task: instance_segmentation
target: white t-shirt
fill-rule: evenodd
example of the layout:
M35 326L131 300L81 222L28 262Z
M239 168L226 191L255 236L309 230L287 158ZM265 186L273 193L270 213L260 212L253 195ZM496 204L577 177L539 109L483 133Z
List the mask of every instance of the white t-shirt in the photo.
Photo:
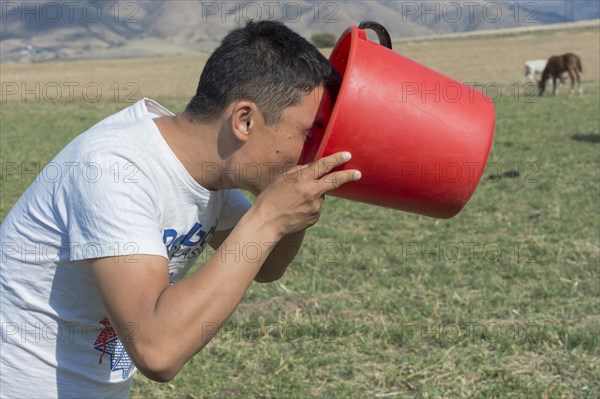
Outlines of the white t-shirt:
M210 191L196 183L168 146L152 119L159 116L172 114L154 101L144 99L103 120L73 140L48 164L12 209L0 227L1 246L0 289L1 350L0 355L0 397L128 397L135 368L120 341L129 338L116 336L95 286L89 265L84 259L138 254L160 255L168 259L170 279L173 283L182 278L201 253L214 231L232 228L249 208L249 201L237 190Z

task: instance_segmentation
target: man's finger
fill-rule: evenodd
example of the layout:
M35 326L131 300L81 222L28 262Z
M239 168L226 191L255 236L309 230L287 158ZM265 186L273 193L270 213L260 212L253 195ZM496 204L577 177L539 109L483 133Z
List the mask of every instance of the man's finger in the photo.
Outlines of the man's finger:
M343 185L347 183L354 182L360 179L362 175L359 171L355 170L345 170L328 174L320 179L319 182L324 184L321 184L321 193L324 194Z
M347 162L351 159L351 154L348 152L337 152L339 153L332 154L326 157L320 159L310 164L309 168L313 169L315 177L315 179L318 179L330 172L333 169Z

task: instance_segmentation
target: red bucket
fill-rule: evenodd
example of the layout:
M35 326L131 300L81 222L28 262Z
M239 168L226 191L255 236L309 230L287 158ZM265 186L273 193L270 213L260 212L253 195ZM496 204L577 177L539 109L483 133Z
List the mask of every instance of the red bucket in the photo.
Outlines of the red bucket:
M354 157L341 169L356 169L362 171L362 180L350 183L328 193L334 196L439 218L449 218L457 214L466 204L472 195L482 175L492 145L495 117L493 102L483 93L417 63L391 50L391 41L385 29L377 23L366 22L347 29L341 36L331 54L330 61L343 77L341 88L321 140L317 138L306 144L300 162L304 164L339 151L350 151ZM367 40L366 27L375 30L382 44Z

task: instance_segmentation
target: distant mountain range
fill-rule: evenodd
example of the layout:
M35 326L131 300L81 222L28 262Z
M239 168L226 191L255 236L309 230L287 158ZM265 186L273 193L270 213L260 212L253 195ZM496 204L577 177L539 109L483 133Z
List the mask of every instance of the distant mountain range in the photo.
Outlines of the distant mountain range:
M1 0L0 5L0 61L35 61L57 59L135 57L159 55L192 54L212 51L228 31L250 19L273 19L282 21L308 39L315 33L328 32L338 36L349 26L364 20L374 20L383 24L395 39L401 38L556 23L600 18L600 2L595 0L489 0L456 0L414 1L386 0L342 1L268 1L124 0L89 1L85 0L37 0L13 1Z

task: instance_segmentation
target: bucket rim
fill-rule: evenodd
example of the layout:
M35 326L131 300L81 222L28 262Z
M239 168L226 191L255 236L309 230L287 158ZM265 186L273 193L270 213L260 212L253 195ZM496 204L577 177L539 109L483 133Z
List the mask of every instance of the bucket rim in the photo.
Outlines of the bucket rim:
M350 43L346 65L337 97L324 133L318 148L313 158L308 160L310 162L316 161L322 157L330 138L334 126L345 98L348 86L350 85L350 81L349 77L352 71L360 37L361 32L364 40L366 40L366 32L355 25L347 28L342 34L338 40L330 55L330 62L336 52L345 40L350 40Z

